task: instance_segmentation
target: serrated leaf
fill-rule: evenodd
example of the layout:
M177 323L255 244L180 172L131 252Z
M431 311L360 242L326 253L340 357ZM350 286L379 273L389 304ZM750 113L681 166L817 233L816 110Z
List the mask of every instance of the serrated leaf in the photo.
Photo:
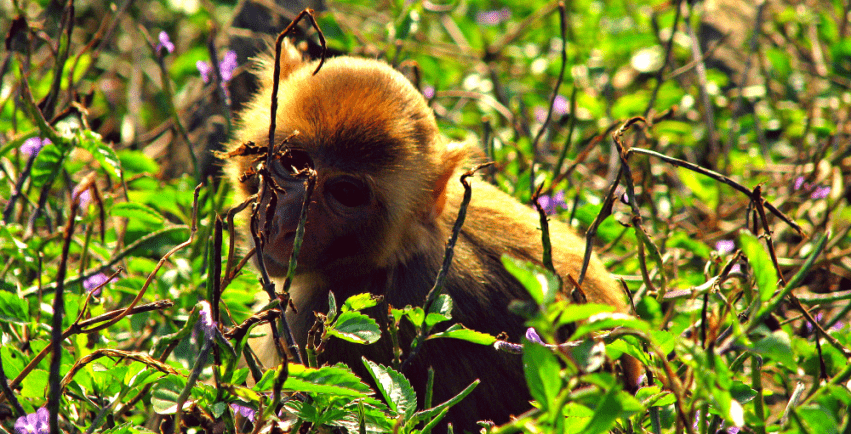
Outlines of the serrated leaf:
M429 314L435 313L443 316L451 319L451 312L453 308L453 301L449 295L445 294L441 294L434 302L430 308Z
M376 384L380 394L383 396L389 407L396 415L404 414L406 419L410 418L416 410L417 404L416 394L408 379L402 374L390 368L370 361L362 357L362 362L369 372Z
M350 311L341 313L333 324L326 329L328 334L353 343L371 344L377 341L381 336L380 329L377 324L372 318L357 312Z
M747 257L754 274L759 294L760 301L763 303L770 299L773 294L777 291L778 276L775 268L768 253L760 240L749 232L745 231L741 231L739 235L739 243L743 252Z
M491 335L469 329L460 324L454 324L446 330L446 331L429 335L425 340L429 340L439 338L451 338L458 339L482 345L493 345L497 339Z
M328 314L326 316L326 322L330 323L335 320L338 312L336 303L336 299L333 291L329 291L329 296L328 300L329 306Z
M354 311L361 311L376 306L380 301L382 297L369 293L361 293L350 297L344 302L341 308L341 312Z
M10 292L4 291L0 291L0 322L6 322L24 325L29 322L28 305L24 299Z
M368 386L364 383L346 367L342 365L330 366L319 368L309 368L302 365L290 363L288 367L288 376L283 386L285 390L299 392L327 394L360 398L368 396L371 392Z
M162 215L152 208L142 204L133 202L119 202L114 205L110 211L110 215L116 217L126 217L147 224L162 225L165 219Z

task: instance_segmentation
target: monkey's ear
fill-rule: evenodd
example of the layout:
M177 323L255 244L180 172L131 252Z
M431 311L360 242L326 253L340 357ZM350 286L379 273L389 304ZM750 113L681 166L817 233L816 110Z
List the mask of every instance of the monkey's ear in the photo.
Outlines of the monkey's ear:
M290 39L285 39L281 47L280 68L280 80L284 79L304 63L303 56L300 50L291 43ZM272 79L274 72L275 44L275 40L265 40L268 47L267 53L260 56L256 59L256 64L254 72L266 85L271 86Z
M436 218L442 214L447 200L447 186L449 182L453 181L453 174L455 174L459 166L467 157L467 150L462 144L453 143L448 145L438 157L441 169L432 189L433 195L431 214L432 218Z
M283 79L286 77L296 69L303 63L303 56L300 50L292 44L292 43L289 39L285 39L282 45L280 63L280 78ZM271 54L274 56L274 47Z

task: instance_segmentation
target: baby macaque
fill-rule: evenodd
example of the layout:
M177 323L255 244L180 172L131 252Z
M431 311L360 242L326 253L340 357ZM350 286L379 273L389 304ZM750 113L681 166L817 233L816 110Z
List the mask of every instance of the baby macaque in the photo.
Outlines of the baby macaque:
M331 58L314 74L318 61L306 62L295 48L285 43L281 59L275 146L289 137L287 159L275 158L268 168L286 194L279 194L273 217L261 216L260 227L271 227L263 254L265 266L280 290L286 272L305 191L302 180L291 177L292 166L310 165L318 174L309 205L302 247L290 293L299 313L286 312L297 343L303 348L316 312L327 312L328 293L333 290L338 304L351 295L366 292L383 295L385 305L373 313L379 323L386 322L386 306L422 305L436 278L464 192L458 177L472 165L469 151L442 138L426 100L404 76L382 61L349 57ZM472 197L443 292L455 300L452 321L495 336L504 331L512 342L519 342L525 331L524 319L509 312L508 305L514 300L530 300L528 293L504 268L500 258L504 254L541 264L542 246L538 213L483 180L471 178ZM490 420L498 424L531 408L520 356L454 339L429 340L404 372L423 399L429 366L435 370L434 404L450 399L476 379L482 380L473 393L451 409L444 421L451 422L457 431L478 430L475 421ZM239 126L229 152L249 141L266 146L268 134L274 60L261 61L261 89L239 116ZM563 276L578 276L583 259L585 242L566 224L554 221L549 224L555 268ZM321 360L330 363L342 362L358 370L363 357L390 366L392 354L390 340L386 335L373 345L357 345L334 339L329 341ZM625 296L595 254L581 288L589 302L610 304L625 313ZM257 179L244 179L256 157L237 156L227 159L225 169L241 200L257 192ZM277 356L270 339L260 347L251 345L269 367ZM414 329L401 329L401 349L407 351L414 336Z

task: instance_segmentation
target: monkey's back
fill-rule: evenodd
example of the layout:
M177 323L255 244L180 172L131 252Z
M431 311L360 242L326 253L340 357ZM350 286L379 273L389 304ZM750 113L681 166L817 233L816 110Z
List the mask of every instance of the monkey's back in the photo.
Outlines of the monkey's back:
M505 332L511 342L519 342L525 331L524 319L510 312L507 306L514 300L530 300L527 291L505 270L501 260L503 254L541 264L543 252L538 215L536 211L481 179L469 178L472 188L472 197L462 229L455 247L455 255L444 290L454 299L453 321L472 329L496 335ZM420 378L429 364L436 371L435 404L449 398L478 378L482 381L473 394L452 409L446 418L458 428L475 431L475 419L491 419L498 424L507 422L510 415L517 415L531 408L520 356L498 352L492 348L449 339L427 341L419 363L408 373L411 378ZM585 242L569 225L552 219L549 224L554 266L565 281L568 274L578 278L585 251ZM619 287L596 255L592 255L582 288L588 301L612 305L620 312L626 312L626 304ZM441 219L442 230L447 238L457 217L463 194L458 171L447 187L447 204ZM392 305L393 295L387 294Z
M538 264L542 264L543 251L539 215L531 206L525 205L498 188L481 179L469 178L472 190L472 196L464 226L462 230L464 242L456 260L476 263L481 256L471 255L472 249L485 250L501 254L506 254ZM555 268L565 282L568 274L578 279L585 252L585 239L566 223L551 218L548 223L552 249L552 258ZM589 301L613 306L620 312L626 311L625 297L619 286L603 265L596 254L592 252L591 259L581 288ZM458 212L463 195L463 186L458 182L450 182L449 186L445 225L451 227ZM494 257L486 255L489 260Z

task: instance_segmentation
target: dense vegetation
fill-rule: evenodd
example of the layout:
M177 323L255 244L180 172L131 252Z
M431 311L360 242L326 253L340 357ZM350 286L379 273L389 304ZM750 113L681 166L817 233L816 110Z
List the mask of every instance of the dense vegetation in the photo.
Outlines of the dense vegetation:
M332 3L316 14L330 52L382 57L407 72L429 99L447 136L479 144L496 166L482 175L528 204L541 185L543 210L595 235L595 243L613 273L622 279L634 302L635 317L612 316L602 306L563 304L556 281L544 270L504 260L539 303L527 313L541 340L552 343L556 325L585 319L571 339L580 345L555 350L523 340L528 383L539 409L491 432L716 432L851 433L851 335L847 321L851 307L851 191L846 183L851 175L851 44L848 2L773 0L754 5L730 1L571 1L560 11L558 3L472 0L442 3L400 1ZM268 370L254 386L245 385L251 372L235 364L246 334L241 325L268 299L250 267L241 268L247 248L232 248L232 204L212 154L228 136L233 112L252 88L247 57L263 47L257 33L276 34L296 15L248 2L12 1L0 3L5 50L0 53L0 258L0 423L6 432L171 432L174 426L227 433L341 426L353 431L425 431L444 414L442 403L417 403L405 378L391 367L369 365L380 388L374 392L344 366ZM326 319L326 338L369 342L379 338L376 323L359 312L375 302L359 296ZM649 369L637 394L629 394L601 364L623 353L633 354ZM395 320L435 324L445 319L451 301L441 298L430 313L395 305ZM298 38L309 53L318 53L318 35L305 24ZM495 338L459 331L451 337L493 344Z

